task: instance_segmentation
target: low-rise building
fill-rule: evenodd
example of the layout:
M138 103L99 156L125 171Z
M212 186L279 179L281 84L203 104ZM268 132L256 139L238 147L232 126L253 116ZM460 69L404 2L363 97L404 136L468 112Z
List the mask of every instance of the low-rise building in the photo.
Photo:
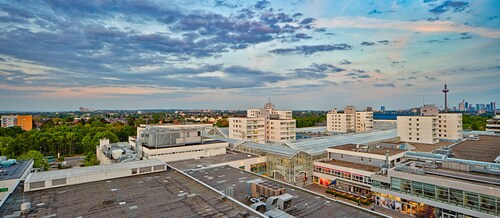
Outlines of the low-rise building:
M500 215L499 199L500 193L500 177L498 173L500 169L500 164L467 160L454 158L447 158L442 155L413 152L408 157L406 161L387 171L372 176L372 190L375 194L375 204L379 206L411 215L427 210L439 217L495 217Z
M380 143L372 145L363 145L349 144L333 147L327 149L328 157L324 160L314 161L313 183L328 187L335 190L352 194L359 197L366 198L371 195L371 187L372 181L371 176L381 170L383 165L389 164L393 165L401 161L406 150L395 148L399 145L393 144Z
M327 131L347 133L348 132L359 132L368 131L373 129L373 112L367 109L367 110L361 112L357 112L354 106L345 106L343 113L338 112L336 108L332 110L327 114Z
M138 136L134 148L141 159L159 159L166 162L198 158L221 155L225 154L228 143L223 141L210 139L205 137L206 132L214 126L211 124L196 124L191 125L155 125L151 126L145 125L138 128Z

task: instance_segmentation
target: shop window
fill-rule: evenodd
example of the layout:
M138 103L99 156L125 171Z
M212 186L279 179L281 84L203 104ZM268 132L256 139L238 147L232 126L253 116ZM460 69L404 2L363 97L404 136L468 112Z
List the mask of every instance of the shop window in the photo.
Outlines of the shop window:
M448 202L449 199L448 188L444 187L436 186L436 194L437 194L436 196L438 201L447 202Z
M395 191L398 191L398 193L401 189L401 180L400 178L396 178L392 177L391 180L391 189Z
M464 200L465 200L464 205L467 208L475 210L478 210L479 203L478 194L476 193L468 192L464 192L465 195Z
M450 196L450 203L455 205L460 206L462 207L463 203L463 191L461 190L454 189L450 188L449 190Z
M435 186L433 185L424 183L423 185L424 197L427 198L431 199L435 199Z
M411 182L410 180L402 179L401 180L401 191L407 193L411 193Z
M480 211L486 213L493 214L494 216L496 212L495 209L495 198L491 196L481 194L480 196L479 194L480 200L479 198L480 206Z
M422 196L423 194L423 184L421 182L417 182L413 181L412 184L412 194L416 196Z

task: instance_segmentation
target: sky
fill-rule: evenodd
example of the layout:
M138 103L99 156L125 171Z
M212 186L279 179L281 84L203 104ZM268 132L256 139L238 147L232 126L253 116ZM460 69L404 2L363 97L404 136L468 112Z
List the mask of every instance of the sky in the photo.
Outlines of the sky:
M120 1L102 0L41 0L6 1L0 0L0 110L41 111L77 110L80 106L97 109L243 109L263 106L269 99L280 109L300 110L342 108L346 105L354 105L360 109L370 105L376 109L383 105L388 109L412 108L427 104L444 105L443 86L446 81L450 90L448 100L450 108L463 99L471 103L500 102L500 1L494 0L457 1L429 0L384 1L346 0L235 1L217 0Z

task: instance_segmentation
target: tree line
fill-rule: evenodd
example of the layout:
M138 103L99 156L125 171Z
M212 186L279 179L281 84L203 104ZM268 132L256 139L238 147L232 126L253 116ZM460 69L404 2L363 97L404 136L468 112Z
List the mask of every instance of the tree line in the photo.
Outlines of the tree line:
M33 129L29 131L25 131L18 127L0 128L0 155L10 158L21 159L29 159L32 155L33 157L46 156L56 156L59 154L61 157L79 155L85 154L91 158L95 157L95 149L101 138L109 138L111 143L123 141L128 141L128 137L136 135L136 127L117 122L110 124L106 124L98 120L95 121L85 123L81 122L75 125L54 125L52 121L46 123L39 129ZM45 167L46 163L40 163L35 159L35 167ZM96 163L93 159L88 163Z

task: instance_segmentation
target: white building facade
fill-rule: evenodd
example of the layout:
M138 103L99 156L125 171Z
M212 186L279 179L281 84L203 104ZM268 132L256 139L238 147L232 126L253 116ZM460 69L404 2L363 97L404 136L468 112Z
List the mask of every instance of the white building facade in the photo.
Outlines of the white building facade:
M434 144L441 140L454 141L458 141L462 139L462 114L454 113L438 113L440 114L429 116L397 116L397 125L398 137L400 137L401 141L408 142L430 144Z
M267 103L264 108L258 109L247 109L247 117L233 117L229 118L229 138L255 142L260 143L284 141L296 140L296 122L292 117L292 110L274 110L274 105L270 103Z
M352 106L346 106L343 113L339 113L336 109L331 110L327 115L327 131L347 133L348 132L361 132L368 131L373 129L373 112L371 111L356 112L355 108Z

